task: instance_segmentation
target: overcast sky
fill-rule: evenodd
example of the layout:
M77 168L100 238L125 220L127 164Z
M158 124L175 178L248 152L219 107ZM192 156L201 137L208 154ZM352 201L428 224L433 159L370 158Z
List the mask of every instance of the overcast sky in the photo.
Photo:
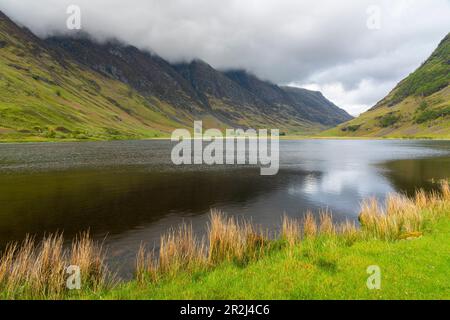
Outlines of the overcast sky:
M75 4L81 8L82 29L101 40L113 37L143 49L148 49L173 62L201 58L218 69L244 68L262 78L280 84L289 84L321 91L331 100L355 116L366 110L387 94L398 82L421 64L450 30L450 0L309 0L74 0L0 0L0 9L17 22L26 26L40 36L47 36L55 33L68 32L66 25L68 5Z

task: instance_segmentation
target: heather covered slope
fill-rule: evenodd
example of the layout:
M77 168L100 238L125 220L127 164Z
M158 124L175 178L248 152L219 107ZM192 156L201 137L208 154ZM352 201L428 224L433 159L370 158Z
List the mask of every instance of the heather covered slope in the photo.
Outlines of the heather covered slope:
M450 138L450 34L448 34L429 58L415 71L397 85L388 96L371 109L354 120L340 125L333 129L323 132L324 136L351 136L394 137L411 137Z

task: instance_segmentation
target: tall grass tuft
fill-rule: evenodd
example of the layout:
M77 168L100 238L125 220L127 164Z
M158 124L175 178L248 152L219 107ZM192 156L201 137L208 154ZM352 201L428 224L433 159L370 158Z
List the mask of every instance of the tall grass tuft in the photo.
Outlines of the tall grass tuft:
M165 276L172 276L181 271L186 272L195 272L225 261L244 263L259 258L263 253L268 243L267 236L250 222L244 221L239 222L233 217L228 217L217 211L212 211L208 228L208 245L203 239L199 241L195 236L192 227L185 224L161 237L159 256L148 252L142 244L136 258L136 278L139 283L144 283L148 279L155 282Z
M359 237L359 231L357 227L355 222L353 221L346 220L345 222L340 224L337 229L338 229L338 233L342 238L347 245L351 245L357 241Z
M320 235L329 236L335 236L336 234L336 229L333 222L332 214L327 210L322 210L319 214L319 231Z
M442 197L444 201L450 201L450 182L447 180L442 180L441 183L441 189Z
M21 244L10 244L2 253L0 261L0 297L8 299L61 299L69 293L66 284L67 275L66 268L70 265L76 265L80 267L82 288L86 290L98 290L104 288L108 272L104 262L104 254L86 233L73 243L72 250L64 249L62 234L55 234L46 236L38 243L31 237L27 236Z
M315 237L317 233L317 225L314 216L311 211L308 211L305 216L305 218L303 224L303 230L304 236L306 239Z
M212 211L208 228L209 248L208 258L209 262L213 264L224 261L233 261L244 262L250 259L254 259L263 253L266 242L266 238L263 232L257 230L252 223L245 221L238 222L234 217L226 217L223 213L216 211Z
M206 253L204 241L198 241L195 236L191 225L182 224L177 230L173 230L161 237L159 259L159 269L162 273L169 274L174 274L181 270L192 270L198 267L206 266Z
M147 280L153 283L158 282L158 270L157 259L156 261L154 250L148 253L145 245L141 243L137 255L136 261L135 276L138 284L141 285L145 284Z
M301 226L300 222L295 219L290 218L286 215L284 215L282 219L281 236L282 239L287 242L290 247L293 247L300 242L302 236L301 235Z
M391 194L387 196L384 208L380 207L374 198L363 201L359 218L364 235L368 237L384 240L395 240L408 238L408 235L420 235L423 230L426 220L436 219L440 213L449 211L448 209L450 197L450 188L447 180L441 183L441 193L433 192L427 193L422 190L418 190L412 199L400 194Z
M416 191L414 198L414 202L416 206L420 209L423 209L428 207L430 202L429 200L429 196L427 194L423 189L418 189L420 190Z
M85 232L76 238L72 244L70 260L70 264L80 267L81 277L81 282L94 290L97 290L105 286L109 276L110 276L105 263L105 253L102 245L92 241L89 232Z

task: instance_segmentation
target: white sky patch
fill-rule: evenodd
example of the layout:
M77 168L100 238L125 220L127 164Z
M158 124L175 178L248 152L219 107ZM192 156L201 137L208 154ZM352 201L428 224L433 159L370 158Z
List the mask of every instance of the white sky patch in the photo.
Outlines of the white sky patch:
M289 83L289 85L316 91L320 91L332 102L339 106L345 106L346 111L356 117L374 105L364 101L376 101L380 96L383 97L395 84L394 82L390 83L386 82L380 85L381 84L375 85L372 80L364 79L357 86L352 89L348 90L345 89L343 84L338 82L321 84L313 83L309 84Z
M450 30L450 0L444 0L311 0L307 1L291 0L135 0L131 1L115 0L0 0L0 9L17 22L29 28L41 37L70 32L66 27L66 10L69 5L76 4L81 8L83 29L99 40L114 38L142 49L151 50L171 62L188 61L195 58L199 58L220 69L244 68L262 78L279 84L294 83L298 85L313 84L322 89L325 96L352 114L356 114L372 106L386 95L397 83L420 65L431 53ZM380 28L375 30L367 28L368 15L367 9L372 6L379 7L381 15Z

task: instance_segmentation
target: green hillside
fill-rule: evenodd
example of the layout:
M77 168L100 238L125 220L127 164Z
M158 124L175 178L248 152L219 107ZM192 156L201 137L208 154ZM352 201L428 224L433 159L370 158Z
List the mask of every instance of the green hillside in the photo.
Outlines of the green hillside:
M291 97L279 87L255 78L253 87L245 87L236 79L229 78L226 73L216 70L206 63L197 60L185 65L173 65L158 56L118 42L97 43L84 34L75 34L71 37L55 37L41 40L28 30L20 27L0 11L0 141L20 141L133 139L167 137L176 128L192 128L194 120L204 120L204 127L224 128L277 128L286 133L310 134L334 126L351 118L346 112L329 102L325 97L316 94L315 105L305 105L304 100L313 93L306 91ZM279 94L268 99L263 93L267 86ZM321 114L314 114L307 109L319 105Z
M360 136L401 138L405 137L426 138L450 138L450 33L441 42L438 47L428 59L415 71L397 85L390 94L371 109L357 118L321 133L325 136L343 136L356 137Z
M183 114L155 99L151 104L139 94L124 84L102 76L68 60L48 49L43 42L28 31L15 26L6 16L0 15L0 140L94 139L115 139L145 137L157 137L168 133L171 128L181 125L171 119L169 115L177 115L181 118L189 119L188 114Z

